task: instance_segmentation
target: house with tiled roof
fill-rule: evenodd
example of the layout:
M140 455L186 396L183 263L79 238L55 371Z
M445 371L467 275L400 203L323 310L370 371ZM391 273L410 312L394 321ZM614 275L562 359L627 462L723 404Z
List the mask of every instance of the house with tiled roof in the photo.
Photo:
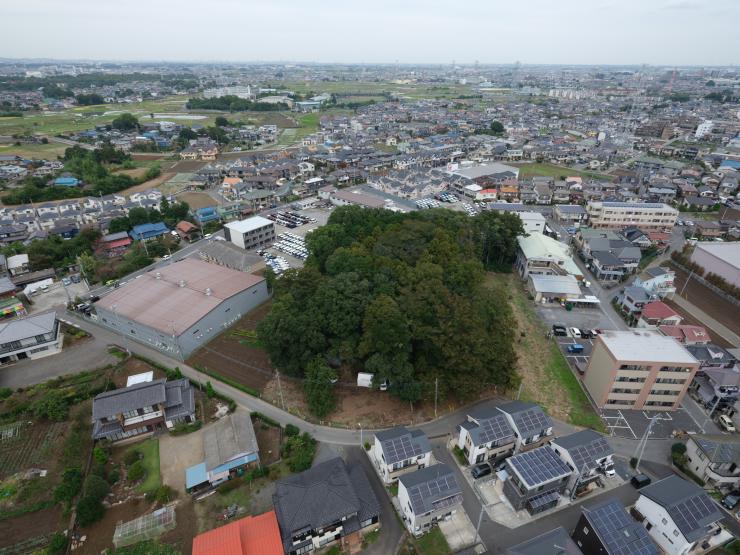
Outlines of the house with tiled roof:
M193 540L192 555L283 555L283 548L275 510L255 516L248 516L196 536Z
M678 313L665 303L661 301L652 301L643 306L640 316L635 327L654 328L663 325L676 326L680 324L683 319Z

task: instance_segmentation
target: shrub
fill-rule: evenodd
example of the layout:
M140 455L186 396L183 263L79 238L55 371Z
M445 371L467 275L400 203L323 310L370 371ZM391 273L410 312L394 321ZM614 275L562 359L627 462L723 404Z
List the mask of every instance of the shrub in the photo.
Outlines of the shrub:
M275 420L258 411L253 411L251 415L253 419L258 419L265 423L275 427L281 427L281 424ZM297 429L294 425L293 428Z
M672 444L671 449L672 455L674 454L681 455L685 454L687 450L687 448L685 444L679 442Z
M363 446L366 451L369 451L371 447L370 443L367 441L365 441Z
M9 397L13 392L11 388L3 387L4 388L0 388L0 400L3 400Z
M285 448L285 452L287 460L287 464L291 472L300 472L310 468L316 451L316 440L305 431L302 435L290 437L286 443Z
M124 457L124 462L127 466L131 466L142 458L142 453L138 450L131 450L126 453Z
M217 492L220 494L225 494L234 490L243 485L244 479L240 477L236 477L221 484L217 488Z
M208 398L213 398L215 394L215 391L210 381L206 381L206 394Z
M93 450L93 456L96 462L101 465L105 465L109 460L109 456L105 449L96 446Z
M292 424L287 424L285 427L285 433L287 437L291 437L298 436L300 432L299 428L296 426Z
M108 483L112 485L118 482L120 478L120 474L118 470L117 469L113 469L108 475Z
M128 480L132 482L138 481L144 478L146 473L146 470L141 460L138 460L129 467L128 472Z
M467 466L468 464L467 458L466 458L465 454L459 446L454 446L453 449L453 453L457 459L459 464L462 466Z
M631 468L636 468L637 464L637 458L635 457L631 457L629 463Z
M84 491L85 497L91 497L101 501L110 491L110 486L104 479L97 475L93 474L88 476L85 485Z
M176 492L170 486L166 485L162 485L155 491L155 498L158 503L164 504L170 502L176 498Z
M67 549L68 543L68 539L66 535L57 531L51 538L47 551L51 555L57 555L65 553Z
M82 474L79 468L74 467L70 468L66 468L62 474L62 479L60 483L54 490L54 501L57 503L63 502L70 503L81 490L82 486Z
M35 415L40 418L45 418L49 420L60 422L66 420L68 416L68 406L67 401L61 391L57 390L50 390L44 394L42 398L33 403L32 407Z
M80 526L84 527L100 520L104 515L105 509L100 500L90 496L85 496L77 503L77 521Z

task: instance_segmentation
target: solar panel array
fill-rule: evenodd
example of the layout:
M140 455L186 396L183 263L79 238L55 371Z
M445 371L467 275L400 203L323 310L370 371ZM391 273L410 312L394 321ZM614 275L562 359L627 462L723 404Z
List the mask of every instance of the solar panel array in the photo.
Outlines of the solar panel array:
M676 503L666 509L674 522L685 536L689 533L703 528L709 523L704 520L713 515L718 513L717 507L708 495L703 492Z
M550 447L546 446L513 456L508 459L508 463L512 466L526 483L530 487L546 483L558 478L569 475L572 471L554 452Z
M617 501L613 500L586 512L588 518L610 555L660 555L660 551L650 538L644 527L632 519L621 504Z
M387 463L391 464L419 456L423 452L421 447L418 443L411 440L410 435L402 436L386 440L381 442L382 447Z
M585 468L594 468L596 465L595 460L603 458L612 453L612 449L604 437L600 437L586 444L580 445L568 449L579 472Z
M454 475L450 473L426 481L411 487L408 492L411 503L415 513L419 514L427 511L440 501L453 495L459 494L460 488Z
M433 509L437 510L459 504L461 504L463 499L461 495L456 495L449 497L436 501L431 504Z
M513 431L506 418L503 414L501 414L484 420L480 420L479 433L480 443L486 443L496 441L510 437L513 439Z
M702 449L710 458L714 463L730 463L740 460L740 444L734 443L721 443L705 439L696 438L695 441L699 444Z
M544 430L552 426L552 423L549 417L538 407L533 407L524 411L513 414L512 416L517 427L521 433L525 436L531 432Z
M559 499L560 495L556 492L550 492L537 496L529 500L528 503L532 509L537 509L542 507Z

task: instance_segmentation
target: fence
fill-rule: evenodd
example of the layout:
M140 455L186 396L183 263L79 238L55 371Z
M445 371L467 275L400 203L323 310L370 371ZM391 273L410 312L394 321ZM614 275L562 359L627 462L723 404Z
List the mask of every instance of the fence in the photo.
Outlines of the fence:
M686 273L687 275L691 275L691 279L695 280L709 289L727 301L739 308L740 308L740 301L731 295L709 282L704 278L691 271L675 260L671 260L670 263Z

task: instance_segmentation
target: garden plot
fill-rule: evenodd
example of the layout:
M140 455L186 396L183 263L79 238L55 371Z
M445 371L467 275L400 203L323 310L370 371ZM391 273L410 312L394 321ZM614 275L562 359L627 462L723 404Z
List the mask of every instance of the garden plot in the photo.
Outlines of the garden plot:
M36 466L46 464L50 450L58 439L63 436L68 424L64 422L58 423L43 422L31 424L24 422L18 422L3 426L0 430L0 479L4 478L20 471Z

